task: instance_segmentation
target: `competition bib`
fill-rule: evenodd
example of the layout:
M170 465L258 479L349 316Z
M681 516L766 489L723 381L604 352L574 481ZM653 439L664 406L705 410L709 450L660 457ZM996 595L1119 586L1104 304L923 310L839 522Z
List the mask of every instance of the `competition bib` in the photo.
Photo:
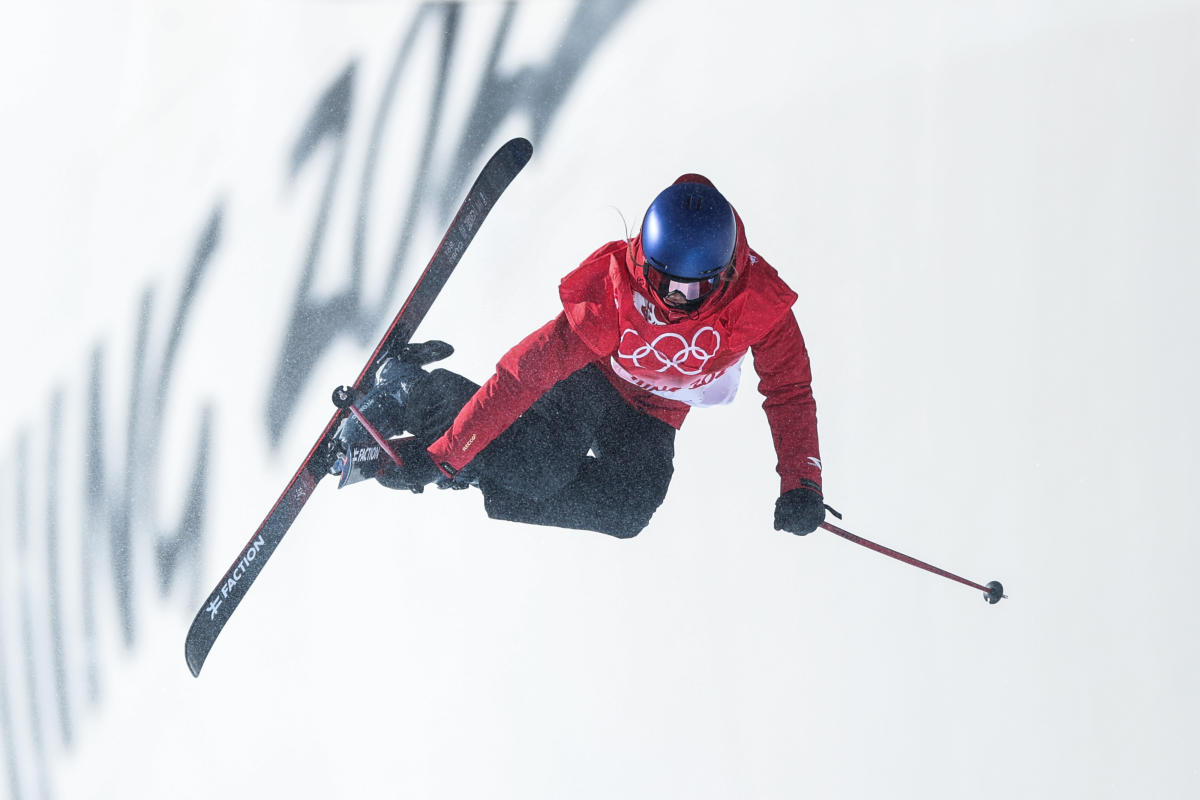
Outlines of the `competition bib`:
M725 335L716 320L691 320L669 323L654 304L634 289L632 293L632 309L618 306L622 332L616 352L611 356L611 367L619 377L648 392L693 406L711 406L729 403L735 398L740 381L741 367L746 351L735 352L723 347Z

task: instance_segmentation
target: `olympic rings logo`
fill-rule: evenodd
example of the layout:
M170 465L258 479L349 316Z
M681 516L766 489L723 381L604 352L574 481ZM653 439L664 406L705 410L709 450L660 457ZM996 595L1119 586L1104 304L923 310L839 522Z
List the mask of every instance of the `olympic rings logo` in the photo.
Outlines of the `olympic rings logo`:
M654 368L653 362L648 366L643 364L641 360L652 356L660 365L655 371L661 374L673 368L681 374L690 376L700 374L711 359L715 357L721 346L721 335L709 325L696 331L690 342L682 335L675 333L663 333L650 343L646 343L634 329L627 329L623 332L617 354L621 358L631 361L634 366L643 369ZM630 335L642 343L630 353L623 352L626 337ZM667 342L678 342L679 348L673 355L667 356L660 348ZM699 364L693 368L687 365L694 360ZM709 345L711 349L701 345Z

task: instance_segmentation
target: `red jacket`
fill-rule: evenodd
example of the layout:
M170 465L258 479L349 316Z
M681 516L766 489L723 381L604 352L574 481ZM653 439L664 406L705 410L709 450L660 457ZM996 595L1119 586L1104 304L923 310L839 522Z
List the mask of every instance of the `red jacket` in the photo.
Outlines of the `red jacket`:
M562 280L559 291L564 311L513 347L498 363L496 372L463 408L446 434L428 449L435 462L460 470L558 381L594 362L629 404L679 429L692 406L723 404L733 399L744 355L751 351L778 459L781 493L799 487L803 479L821 484L815 401L810 388L811 374L805 343L790 307L797 297L768 263L748 247L740 217L734 258L735 277L693 315L669 309L647 288L638 265L642 262L640 237L607 243Z

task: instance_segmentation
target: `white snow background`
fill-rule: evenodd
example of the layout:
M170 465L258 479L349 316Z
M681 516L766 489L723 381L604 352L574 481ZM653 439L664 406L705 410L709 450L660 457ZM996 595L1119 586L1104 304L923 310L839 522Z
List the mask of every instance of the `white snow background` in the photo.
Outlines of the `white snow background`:
M320 298L345 286L368 143L388 74L419 7L387 2L122 3L52 2L9 9L0 36L4 330L0 490L0 797L29 798L1109 798L1197 796L1196 508L1200 233L1200 11L1190 2L636 2L602 35L537 137L533 102L496 122L485 151L518 134L534 138L535 157L496 208L417 336L449 339L459 350L447 365L481 380L508 346L555 313L557 280L597 246L636 224L652 196L684 171L705 172L741 211L751 242L801 295L795 308L813 360L827 494L850 530L980 582L1002 579L1010 598L990 607L973 591L820 532L803 539L771 530L775 460L752 374L733 406L694 413L678 437L674 486L650 527L634 540L488 521L477 493L391 493L374 486L320 487L224 631L198 680L184 666L183 639L193 615L267 512L330 415L329 389L355 378L384 322L362 339L340 333L319 360L274 448L264 414L334 149L320 149L290 178L291 150L321 94L354 62L352 104L314 286ZM148 370L162 355L194 248L215 207L221 234L180 334L148 507L115 557L85 502L89 377L100 350L108 495L118 496L128 454L151 432L127 422L143 291L152 290ZM422 28L381 141L365 243L368 289L380 285L401 224L430 105L439 35ZM481 1L463 6L433 174L451 164L507 5ZM181 516L206 407L212 440L199 557L159 589L153 542ZM506 76L554 58L575 2L519 2L493 69ZM445 217L426 211L389 307L395 309L439 237ZM125 644L114 586L124 564L133 593L133 636ZM95 616L95 648L87 648L85 605Z

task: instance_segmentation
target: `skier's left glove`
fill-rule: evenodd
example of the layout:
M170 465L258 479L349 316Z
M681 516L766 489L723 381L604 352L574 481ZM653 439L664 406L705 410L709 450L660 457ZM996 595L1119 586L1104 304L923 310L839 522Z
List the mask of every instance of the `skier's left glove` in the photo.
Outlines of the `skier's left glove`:
M777 499L773 523L776 530L784 530L797 535L806 535L816 530L825 518L825 508L822 493L812 488L805 487L790 490Z
M389 443L403 464L399 467L387 457L383 456L381 467L376 477L380 484L393 489L408 489L415 493L422 493L425 486L445 478L422 443L413 436L400 439L393 439Z

